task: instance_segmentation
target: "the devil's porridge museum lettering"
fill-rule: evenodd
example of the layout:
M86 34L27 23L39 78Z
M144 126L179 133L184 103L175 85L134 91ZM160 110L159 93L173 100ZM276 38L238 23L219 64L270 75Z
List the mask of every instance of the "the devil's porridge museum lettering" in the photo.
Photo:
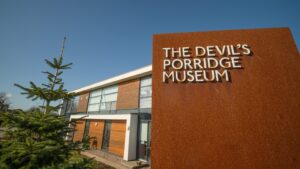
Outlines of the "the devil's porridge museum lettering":
M219 46L215 45L207 46L183 47L171 48L173 47L166 47L162 48L164 53L163 68L163 82L197 82L201 83L208 82L220 82L224 81L228 82L231 80L230 73L231 70L239 69L243 68L241 61L243 56L252 56L252 50L248 44L237 44L235 45L225 45Z

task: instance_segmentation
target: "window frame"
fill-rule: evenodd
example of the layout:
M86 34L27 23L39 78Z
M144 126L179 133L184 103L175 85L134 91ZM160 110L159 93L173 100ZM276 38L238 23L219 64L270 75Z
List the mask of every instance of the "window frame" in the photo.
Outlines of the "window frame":
M118 91L118 87L120 86L117 85L114 85L110 86L103 88L92 91L91 93L97 91L101 90L100 95L93 96L89 98L89 100L87 112L90 113L98 113L109 112L116 111L116 105L113 110L112 107L112 106L109 107L109 109L102 109L101 106L104 102L104 104L107 103L112 103L109 105L112 105L112 104L117 102ZM109 95L113 95L115 94L116 96L116 100L114 101L104 101L104 97ZM98 105L98 110L94 111L89 111L89 106L91 105ZM95 103L90 103L90 99L92 98L96 98L99 97L99 102ZM104 91L110 88L114 88L112 87L116 87L116 91L112 92L105 93L107 92Z
M140 89L139 96L139 109L145 109L152 108L152 76L146 76L148 77L144 77L140 79L140 87L139 91ZM141 100L145 99L149 99L149 98L151 99L151 103L149 107L141 107ZM142 96L142 92L141 92L143 88L149 88L150 86L151 91L151 95L149 96ZM147 79L151 79L151 83L146 85L143 85L142 82L144 80L149 80Z

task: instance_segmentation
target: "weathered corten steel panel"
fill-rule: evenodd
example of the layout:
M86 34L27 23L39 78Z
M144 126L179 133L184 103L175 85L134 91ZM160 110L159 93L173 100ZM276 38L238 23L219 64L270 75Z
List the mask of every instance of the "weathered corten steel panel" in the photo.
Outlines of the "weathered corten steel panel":
M139 90L140 82L139 78L134 80L129 81L119 84L118 91L117 105L116 105L118 110L123 109L136 109L138 108L139 98Z
M231 168L238 169L260 169L271 168L276 169L289 168L300 168L300 57L294 41L288 28L275 28L273 29L265 29L221 31L194 33L161 34L153 36L153 88L151 168L156 169L161 168L165 169L184 168L227 169ZM198 46L238 44L244 43L249 44L253 52L253 56L242 56L243 69L231 71L232 82L212 83L163 83L162 78L164 53L162 47L179 47L188 46L193 47Z

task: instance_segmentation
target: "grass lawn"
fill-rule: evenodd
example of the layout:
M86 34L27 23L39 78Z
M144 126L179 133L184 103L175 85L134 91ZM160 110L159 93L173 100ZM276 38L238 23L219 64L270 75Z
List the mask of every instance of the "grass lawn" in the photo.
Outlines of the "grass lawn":
M95 160L91 158L89 158L78 153L78 152L74 152L73 151L72 156L69 160L69 162L78 165L76 166L80 166L84 169L86 168L99 169L115 169L115 168L102 163Z
M94 169L115 169L115 168L104 164L97 161L93 160L92 167Z

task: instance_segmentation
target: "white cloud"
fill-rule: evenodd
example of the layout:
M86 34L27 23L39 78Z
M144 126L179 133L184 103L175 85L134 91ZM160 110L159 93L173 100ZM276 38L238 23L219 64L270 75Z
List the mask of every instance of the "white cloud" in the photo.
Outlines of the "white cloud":
M10 93L6 93L6 97L8 98L12 97L12 94Z

